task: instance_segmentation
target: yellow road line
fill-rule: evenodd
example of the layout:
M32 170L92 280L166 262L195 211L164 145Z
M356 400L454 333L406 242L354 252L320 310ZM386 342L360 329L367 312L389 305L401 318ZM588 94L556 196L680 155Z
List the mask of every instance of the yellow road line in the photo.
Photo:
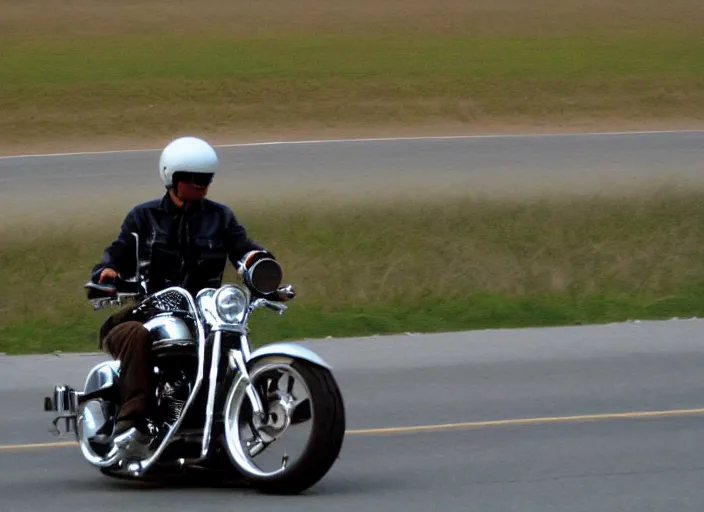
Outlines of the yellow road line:
M380 428L346 431L348 435L408 433L484 427L491 427L515 425L526 425L546 423L560 423L617 419L633 419L680 416L704 414L704 408L698 409L685 409L679 410L614 413L552 417L524 418L519 419L497 420L419 426Z
M662 411L641 411L621 413L614 413L583 415L510 419L428 425L416 426L348 430L345 435L364 435L428 432L457 429L465 429L485 427L495 427L515 425L525 425L578 422L619 419L634 419L668 417L704 414L704 408L691 409L670 410ZM0 445L0 452L7 451L7 452L33 449L78 446L75 441L29 444Z
M72 446L77 446L77 442L73 441L66 442L41 443L33 444L26 444L4 445L0 445L0 452L5 451L15 451L31 449L48 448L54 448Z

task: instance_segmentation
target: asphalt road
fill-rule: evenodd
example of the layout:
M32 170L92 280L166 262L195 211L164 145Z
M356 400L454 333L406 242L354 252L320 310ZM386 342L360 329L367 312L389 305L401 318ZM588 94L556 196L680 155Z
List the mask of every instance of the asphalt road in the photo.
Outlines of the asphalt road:
M218 148L223 167L209 195L214 199L226 201L236 207L238 201L254 200L275 201L288 197L318 201L328 197L393 196L414 194L467 193L514 195L557 193L623 192L665 183L688 187L704 185L704 131L683 132L503 136L318 142L247 145ZM79 211L85 208L87 215L102 208L122 210L128 205L160 195L162 190L158 177L158 151L144 151L0 158L0 215L9 218L35 208L43 212Z
M0 445L0 511L42 510L73 511L112 510L242 510L251 507L260 510L377 510L588 511L701 510L704 503L704 466L699 448L704 441L704 320L681 320L562 328L482 331L421 336L399 336L306 342L333 365L346 400L349 432L340 459L321 483L296 499L264 496L247 489L144 487L106 479L81 460L76 448L11 446L57 441L46 431L50 417L41 410L43 395L56 383L79 384L97 356L41 356L0 358ZM642 418L607 416L623 412L694 410L686 413ZM456 424L454 428L415 429L411 427ZM504 420L553 418L512 424ZM389 427L410 427L408 431L379 431ZM582 415L598 415L585 419L573 419Z

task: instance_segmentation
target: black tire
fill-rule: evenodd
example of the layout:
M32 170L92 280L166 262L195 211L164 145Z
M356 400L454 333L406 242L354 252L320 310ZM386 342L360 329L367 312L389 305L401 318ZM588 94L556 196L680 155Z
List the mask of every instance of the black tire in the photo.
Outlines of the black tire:
M326 369L302 360L296 360L291 366L303 377L310 393L310 398L312 402L313 422L309 440L301 456L282 474L271 477L258 477L247 474L245 478L259 491L266 494L290 495L298 494L319 482L331 468L338 457L343 444L346 425L344 402L338 386L332 374Z

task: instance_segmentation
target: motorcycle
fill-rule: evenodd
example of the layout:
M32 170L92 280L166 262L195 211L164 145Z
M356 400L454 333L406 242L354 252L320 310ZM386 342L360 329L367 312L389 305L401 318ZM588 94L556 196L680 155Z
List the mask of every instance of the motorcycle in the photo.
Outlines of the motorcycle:
M66 385L55 385L52 396L44 398L44 410L56 413L51 431L57 436L62 435L59 427L63 419L65 434L74 433L83 458L107 476L141 480L184 476L194 471L205 472L209 480L215 477L243 481L266 494L297 494L311 487L325 476L340 454L345 432L345 410L342 395L329 365L314 352L296 343L273 343L251 350L248 322L253 312L263 307L281 314L288 308L282 303L296 296L291 286L281 286L283 272L277 262L262 251L251 251L237 265L243 284L228 284L199 291L195 297L178 285L148 295L137 256L137 275L130 279L118 278L108 286L91 282L84 284L95 311L108 306L123 306L127 300L136 300L136 308L149 319L143 325L151 333L153 364L151 383L153 405L150 410L148 447L103 442L112 435L120 405L119 387L120 362L111 359L97 364L89 371L82 390ZM307 423L311 428L297 452L277 451L285 434L296 433Z

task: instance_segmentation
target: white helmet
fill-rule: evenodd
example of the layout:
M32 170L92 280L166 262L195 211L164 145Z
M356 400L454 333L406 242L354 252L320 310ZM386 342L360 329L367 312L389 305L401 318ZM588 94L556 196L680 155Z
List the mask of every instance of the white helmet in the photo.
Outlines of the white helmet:
M210 174L215 174L217 170L219 162L218 157L215 151L208 143L201 139L194 137L182 137L174 140L165 147L160 157L159 170L160 176L165 186L170 188L173 184L173 174L179 172L184 172Z

